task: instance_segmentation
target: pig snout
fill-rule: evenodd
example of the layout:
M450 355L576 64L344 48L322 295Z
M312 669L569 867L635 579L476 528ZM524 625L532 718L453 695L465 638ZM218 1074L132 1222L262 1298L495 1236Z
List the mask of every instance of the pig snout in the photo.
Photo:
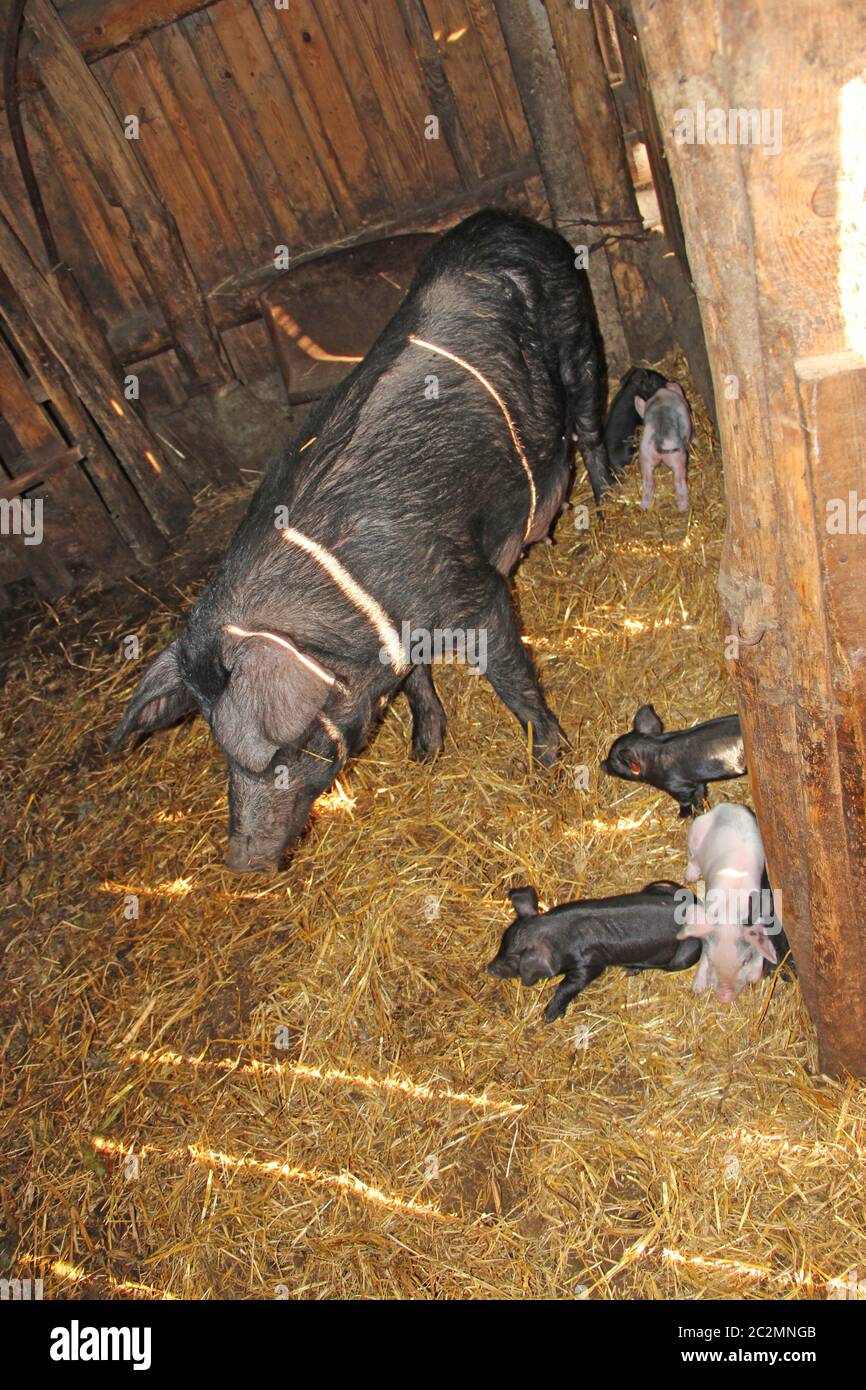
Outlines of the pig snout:
M229 835L228 849L225 862L228 869L235 873L262 872L276 872L280 867L281 855L268 854L257 851L251 836L237 832Z

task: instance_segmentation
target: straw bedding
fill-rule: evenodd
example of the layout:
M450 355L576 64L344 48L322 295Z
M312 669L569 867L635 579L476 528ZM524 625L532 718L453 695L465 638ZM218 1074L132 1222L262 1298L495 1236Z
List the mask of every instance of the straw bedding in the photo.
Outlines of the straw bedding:
M734 709L733 689L722 660L715 580L724 522L721 469L708 420L697 411L689 519L676 513L669 473L659 470L655 510L640 511L637 470L584 532L565 514L554 547L536 546L516 580L525 634L573 750L554 774L530 766L519 728L483 680L443 667L436 681L450 720L446 751L433 767L410 762L408 705L398 699L372 744L317 806L311 828L281 875L235 879L224 870L225 788L220 759L201 720L111 759L103 748L137 671L122 655L122 638L137 633L146 659L174 632L237 513L240 498L207 498L173 568L105 594L34 607L32 629L16 651L1 698L6 764L2 957L3 1116L1 1276L43 1276L46 1297L183 1298L823 1298L853 1268L864 1274L864 1087L816 1075L813 1033L796 984L764 981L729 1008L691 992L691 975L606 973L550 1028L540 1016L553 984L526 989L483 973L510 918L506 889L532 882L545 903L635 889L651 878L683 876L686 830L666 795L603 777L597 762L646 699L672 728ZM711 799L749 799L747 779L713 787ZM585 478L572 501L590 503Z

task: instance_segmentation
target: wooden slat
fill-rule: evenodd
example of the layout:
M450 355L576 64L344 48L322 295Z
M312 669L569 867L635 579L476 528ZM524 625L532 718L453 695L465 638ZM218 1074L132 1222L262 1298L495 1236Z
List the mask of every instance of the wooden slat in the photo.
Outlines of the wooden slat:
M433 34L423 0L398 0L406 31L418 60L430 101L431 111L440 122L440 137L447 141L449 151L465 187L471 188L485 172L489 161L485 159L486 149L480 153L470 145L465 126L465 117L469 113L470 101L464 100L463 107L459 108L450 82L455 71L453 63L447 65ZM471 29L467 21L463 38ZM472 94L471 103L476 102L477 90Z
M520 155L513 144L507 118L503 119L498 92L487 65L486 52L496 31L488 21L483 36L476 26L476 18L466 0L410 0L414 7L426 11L429 27L436 36L434 45L443 79L447 83L460 124L470 149L474 172L477 178L489 177ZM472 181L461 168L465 183L470 187ZM511 81L512 99L520 103Z
M150 43L155 59L176 103L185 146L195 145L194 160L201 165L200 180L208 188L208 198L218 197L222 206L218 214L221 226L226 218L233 229L222 234L226 248L236 267L256 260L272 247L273 239L268 233L265 205L236 147L231 125L212 92L184 25L175 25L151 36ZM207 282L211 281L215 270L214 257L222 270L223 258L221 248L214 247ZM170 196L171 190L161 190L162 197Z
M593 9L576 10L569 0L547 0L546 8L568 88L581 151L598 216L603 224L592 240L610 234L602 253L607 259L621 313L623 328L632 360L644 360L651 342L653 358L675 347L668 317L658 292L648 282L639 238L646 235L629 169L621 126L605 69Z
M93 62L130 45L158 29L175 23L185 17L208 8L219 0L76 0L62 7L62 18L72 40L86 61ZM19 68L19 89L23 95L39 88L39 74L30 52L32 46L25 34L22 38Z
M140 120L140 135L138 141L123 141L131 145L161 203L170 210L197 281L212 273L215 248L219 246L227 264L234 264L223 228L193 168L195 153L181 114L179 125L170 89L160 73L148 39L111 59L99 68L99 75L107 78L106 92L112 104L116 129L121 130L124 117L136 114Z
M130 244L127 225L122 213L109 205L104 191L83 155L75 130L71 127L64 106L46 89L28 100L28 142L51 224L63 259L69 265L88 303L109 321L138 312L152 301L152 292L143 269Z
M28 457L28 462L32 465L26 473L17 474L12 481L0 485L0 498L12 498L31 490L61 469L69 468L78 464L82 458L81 450L77 446L68 448L56 443L45 450L36 450ZM44 456L34 464L34 457L40 454ZM93 558L98 561L101 557L97 554Z
M194 48L197 59L216 103L231 130L234 143L247 175L257 190L261 204L267 211L266 235L269 247L281 244L296 246L301 239L300 224L268 151L264 150L251 108L239 86L208 12L192 16L184 22L184 30Z
M172 219L154 194L134 154L131 141L125 140L110 104L59 21L48 0L28 0L28 21L39 40L39 66L44 80L57 100L64 104L92 168L129 219L132 241L157 295L190 380L198 384L230 380L230 371L219 343L219 339Z
M40 381L43 390L71 438L75 440L85 457L81 469L104 506L118 533L141 562L155 561L164 551L164 542L144 505L107 448L102 436L84 410L60 363L38 333L4 271L0 268L0 306L6 326L18 349ZM124 552L119 545L113 565L120 568Z
M515 156L520 159L532 154L532 142L494 5L488 0L466 0L467 7L496 96L501 127L508 132Z
M344 22L349 26L379 100L385 129L396 143L412 186L418 185L427 199L437 189L459 187L460 175L446 139L425 139L424 124L431 105L417 53L412 45L399 7L392 2L383 5L375 0L359 0L349 5L343 1ZM408 200L405 190L400 201L405 205Z
M364 220L363 209L382 205L383 190L377 170L347 94L310 0L296 0L288 10L277 10L269 0L260 0L256 7L259 22L293 100L320 177L325 181L344 227L352 228Z
M118 383L108 370L104 345L93 342L92 333L83 331L80 320L75 318L53 285L41 275L6 220L0 218L0 260L14 289L55 355L63 364L81 397L160 527L169 535L182 525L189 508L189 495L177 478L163 450L123 394Z
M287 191L296 230L291 241L288 226L281 240L294 249L311 235L326 228L341 228L342 224L326 184L311 169L305 157L306 136L293 99L259 23L255 9L247 0L225 0L208 14L238 88L245 98L260 137L260 157L266 157L273 166L279 185Z

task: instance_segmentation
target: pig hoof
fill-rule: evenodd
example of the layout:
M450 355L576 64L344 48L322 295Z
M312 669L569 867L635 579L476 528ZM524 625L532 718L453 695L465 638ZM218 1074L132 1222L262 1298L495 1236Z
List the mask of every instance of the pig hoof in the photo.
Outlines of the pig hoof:
M533 751L535 760L548 769L555 767L559 760L562 752L562 742L558 740L555 744L551 743L536 746Z
M431 762L444 749L444 740L440 740L435 742L430 742L418 740L413 740L411 756L413 760L422 763Z

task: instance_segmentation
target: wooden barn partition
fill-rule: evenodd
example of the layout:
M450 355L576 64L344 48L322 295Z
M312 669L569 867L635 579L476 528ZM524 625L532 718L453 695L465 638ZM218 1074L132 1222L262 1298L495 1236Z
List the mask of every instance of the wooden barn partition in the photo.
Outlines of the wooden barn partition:
M632 6L671 165L715 381L728 499L728 526L720 580L756 809L808 1006L817 1025L822 1069L866 1077L866 512L866 243L864 151L866 147L866 12L859 0L793 6L786 0L696 0L686 8L636 0Z

